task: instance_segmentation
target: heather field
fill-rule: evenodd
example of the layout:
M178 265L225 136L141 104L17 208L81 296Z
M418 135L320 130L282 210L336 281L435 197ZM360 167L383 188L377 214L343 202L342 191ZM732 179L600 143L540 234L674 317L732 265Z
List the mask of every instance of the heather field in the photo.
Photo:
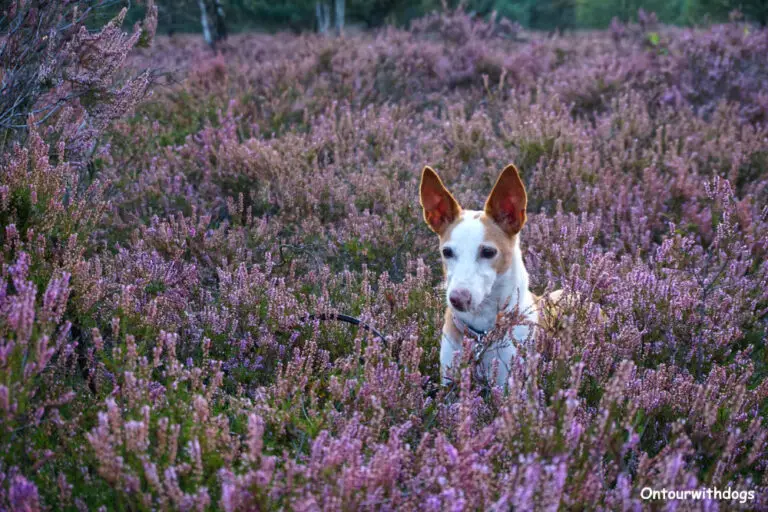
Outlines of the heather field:
M592 510L767 510L768 497L768 30L737 22L696 29L657 26L653 19L604 31L557 35L528 32L510 24L475 21L457 12L426 17L408 28L337 37L237 34L212 53L197 36L157 37L149 47L130 50L140 39L121 40L128 58L110 71L121 77L152 70L114 100L109 115L81 99L90 116L40 124L3 156L0 180L0 510ZM471 357L462 361L461 380L451 387L440 387L438 350L445 303L437 241L422 220L417 184L424 164L434 167L466 207L480 208L500 170L515 162L528 188L528 222L521 234L524 257L536 294L562 287L580 297L563 305L562 321L520 351L505 390L474 381ZM649 501L640 496L645 487L659 490L732 489L735 499ZM387 342L351 324L309 319L332 313L352 314L384 334ZM84 133L72 119L104 120Z

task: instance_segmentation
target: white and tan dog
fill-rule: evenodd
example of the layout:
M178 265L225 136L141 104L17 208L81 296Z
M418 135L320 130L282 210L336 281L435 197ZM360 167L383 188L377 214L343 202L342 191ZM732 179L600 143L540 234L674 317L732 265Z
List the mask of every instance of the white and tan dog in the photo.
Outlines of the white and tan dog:
M514 165L509 165L501 173L482 211L463 210L432 168L424 167L420 187L420 199L426 223L439 237L444 270L448 307L446 311L440 354L442 383L448 382L448 371L462 348L463 335L475 337L475 343L482 343L482 336L495 327L499 313L517 310L526 320L511 331L513 339L506 339L484 350L478 363L489 377L495 360L499 360L497 382L501 387L506 383L511 359L516 353L515 344L531 339L530 329L538 322L538 299L529 291L529 278L524 264L520 246L519 233L525 224L527 198L525 188ZM560 299L559 291L549 295L554 300Z

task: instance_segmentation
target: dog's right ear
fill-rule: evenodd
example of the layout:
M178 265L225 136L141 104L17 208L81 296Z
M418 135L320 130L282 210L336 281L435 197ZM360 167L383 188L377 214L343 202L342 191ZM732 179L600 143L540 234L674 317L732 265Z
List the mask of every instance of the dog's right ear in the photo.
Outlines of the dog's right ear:
M455 221L460 214L461 209L458 203L449 191L445 187L436 172L428 166L423 169L420 187L420 202L422 206L425 221L432 230L439 235L444 234L445 229Z

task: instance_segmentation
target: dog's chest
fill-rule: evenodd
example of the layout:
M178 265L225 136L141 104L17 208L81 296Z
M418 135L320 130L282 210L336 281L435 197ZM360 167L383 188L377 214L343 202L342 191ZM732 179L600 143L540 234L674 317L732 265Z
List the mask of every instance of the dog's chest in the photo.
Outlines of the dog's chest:
M489 343L484 335L479 335L470 331L463 331L471 341L470 347L472 360L481 374L490 377L496 364L498 365L496 383L501 386L506 383L513 358L516 356L518 347L522 343L530 342L531 336L531 325L520 324L516 326L501 340ZM455 321L449 309L446 315L446 320L441 341L440 361L443 384L447 382L446 375L450 368L460 363L464 347L463 342L464 335L460 327L461 323ZM527 316L529 322L535 322L536 312L532 311Z

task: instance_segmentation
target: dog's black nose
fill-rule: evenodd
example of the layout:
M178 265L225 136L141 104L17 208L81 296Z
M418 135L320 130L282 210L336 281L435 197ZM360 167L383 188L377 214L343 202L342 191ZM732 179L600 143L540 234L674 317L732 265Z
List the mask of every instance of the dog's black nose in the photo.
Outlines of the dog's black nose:
M471 295L469 291L465 289L458 289L454 290L450 293L449 300L452 306L458 311L462 312L466 311L469 307L471 303Z

